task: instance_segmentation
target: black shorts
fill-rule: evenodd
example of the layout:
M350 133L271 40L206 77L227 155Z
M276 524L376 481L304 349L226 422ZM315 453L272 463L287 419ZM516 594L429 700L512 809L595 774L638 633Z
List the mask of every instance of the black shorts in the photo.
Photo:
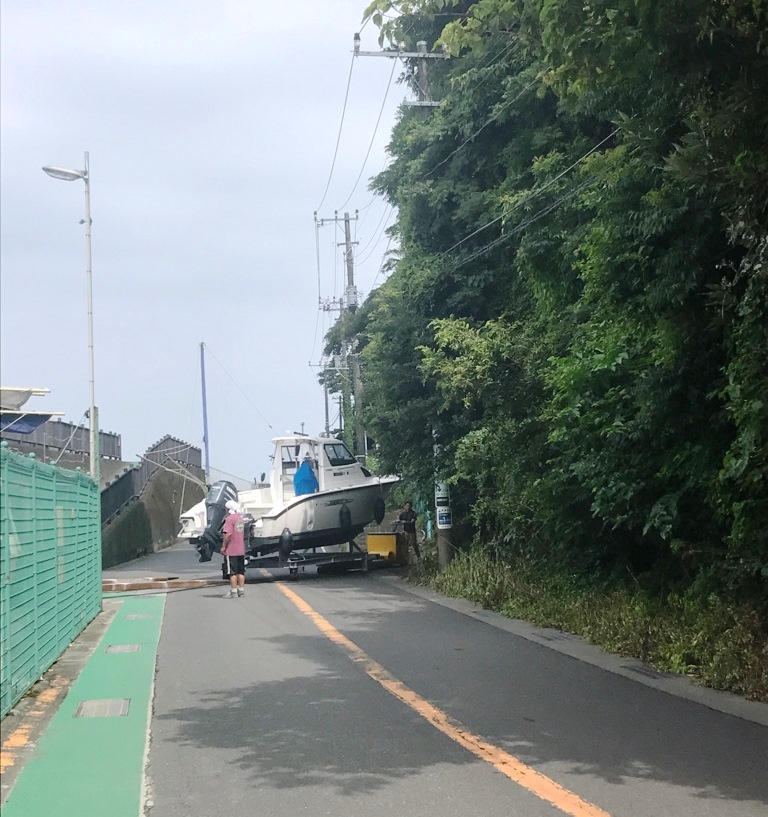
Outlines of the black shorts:
M224 555L224 571L227 575L231 575L235 574L240 575L245 575L246 570L245 565L245 555Z

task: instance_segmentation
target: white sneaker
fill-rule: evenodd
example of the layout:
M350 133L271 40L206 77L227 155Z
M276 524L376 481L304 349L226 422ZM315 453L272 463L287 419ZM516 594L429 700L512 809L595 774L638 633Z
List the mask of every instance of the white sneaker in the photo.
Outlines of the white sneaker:
M223 596L225 599L236 598L237 594L234 590L230 590Z
M238 588L237 592L237 596L240 597L244 596L244 591L245 590Z

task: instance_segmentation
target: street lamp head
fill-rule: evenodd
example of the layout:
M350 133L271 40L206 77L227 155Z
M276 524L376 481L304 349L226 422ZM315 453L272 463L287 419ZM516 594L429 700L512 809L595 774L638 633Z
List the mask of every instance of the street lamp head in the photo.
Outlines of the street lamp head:
M87 170L78 170L55 166L43 166L43 171L50 176L56 179L71 181L82 179L87 179Z

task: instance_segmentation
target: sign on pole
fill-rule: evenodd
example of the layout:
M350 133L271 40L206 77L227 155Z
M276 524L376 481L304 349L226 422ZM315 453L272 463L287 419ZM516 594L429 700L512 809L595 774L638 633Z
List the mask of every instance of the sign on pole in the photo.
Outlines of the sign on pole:
M436 508L449 507L450 503L450 492L449 485L444 482L435 483L435 504Z

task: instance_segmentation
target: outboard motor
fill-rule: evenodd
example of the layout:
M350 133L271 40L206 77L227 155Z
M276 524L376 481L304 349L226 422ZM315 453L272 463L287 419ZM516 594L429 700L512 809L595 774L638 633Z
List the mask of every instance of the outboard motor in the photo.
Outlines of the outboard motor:
M197 549L200 555L199 562L211 561L213 553L220 551L223 538L221 532L224 521L227 515L226 502L230 500L237 501L238 495L236 487L229 481L217 481L210 486L206 500L207 525L197 544Z

